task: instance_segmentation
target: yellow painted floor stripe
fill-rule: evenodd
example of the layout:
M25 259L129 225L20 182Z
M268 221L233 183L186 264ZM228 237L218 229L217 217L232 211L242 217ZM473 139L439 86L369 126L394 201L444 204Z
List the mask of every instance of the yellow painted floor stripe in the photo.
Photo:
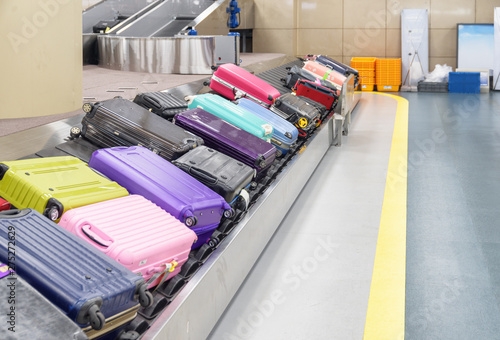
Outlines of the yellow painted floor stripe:
M398 102L390 155L380 224L368 305L364 334L364 340L380 339L385 340L397 340L404 339L405 323L405 289L406 267L406 237L407 181L408 127L408 113L409 105L407 99L384 93L376 94L392 97Z

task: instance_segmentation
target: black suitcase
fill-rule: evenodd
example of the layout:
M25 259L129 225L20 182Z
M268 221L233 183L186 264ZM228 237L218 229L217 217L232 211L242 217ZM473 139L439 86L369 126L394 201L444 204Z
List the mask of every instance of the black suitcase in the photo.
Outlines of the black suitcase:
M305 70L298 66L294 65L288 71L286 78L282 78L281 80L286 88L293 89L299 79L304 79L315 82L319 79L321 85L336 91L339 90L332 83L326 80L318 78L317 76Z
M119 24L122 20L108 20L104 21L100 21L95 25L93 27L93 33L107 33L108 30L114 27Z
M6 264L0 264L0 298L5 307L5 313L1 313L0 320L2 327L0 327L0 339L38 339L83 340L88 339L83 330L66 316L61 310L50 302L30 285L20 277L9 269Z
M137 94L133 101L139 105L147 109L163 118L170 120L174 117L175 114L188 110L188 106L186 102L176 97L171 94L162 92L150 92L144 93Z
M183 129L128 100L121 98L116 98L93 104L85 103L83 109L87 113L82 121L82 136L98 146L106 148L120 146L128 146L139 145L147 148L156 153L163 158L170 161L179 157L193 148L203 144L203 139Z
M223 197L228 203L232 204L240 194L248 202L248 198L247 193L241 191L250 185L255 174L255 170L247 165L211 148L205 146L201 146L185 154L172 163L201 182Z
M279 97L270 108L274 113L291 122L299 129L299 137L306 137L321 123L321 111L315 105L311 105L309 102L304 100L301 96L297 96L293 94L286 94Z
M298 95L297 97L312 105L318 109L320 113L321 119L322 121L327 117L330 112L331 111L327 109L326 106L311 99L307 97Z

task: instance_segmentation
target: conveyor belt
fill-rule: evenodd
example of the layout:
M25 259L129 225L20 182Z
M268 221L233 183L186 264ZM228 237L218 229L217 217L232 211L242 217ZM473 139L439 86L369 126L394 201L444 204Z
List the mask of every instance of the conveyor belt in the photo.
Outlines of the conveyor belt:
M288 88L284 86L281 80L282 78L286 78L288 72L287 68L290 68L295 65L301 67L303 66L303 62L297 58L297 60L269 70L256 74L256 76L269 83L279 91L281 95L293 92Z

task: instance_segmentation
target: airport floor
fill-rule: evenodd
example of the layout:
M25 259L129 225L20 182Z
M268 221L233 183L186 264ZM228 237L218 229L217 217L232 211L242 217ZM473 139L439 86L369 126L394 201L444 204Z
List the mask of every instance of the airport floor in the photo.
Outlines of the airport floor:
M408 101L407 122L401 118L405 113L396 109L406 101L375 93L364 93L354 113L351 130L340 148L330 148L208 339L395 339L497 339L499 334L500 304L500 208L500 93L482 94L396 93Z

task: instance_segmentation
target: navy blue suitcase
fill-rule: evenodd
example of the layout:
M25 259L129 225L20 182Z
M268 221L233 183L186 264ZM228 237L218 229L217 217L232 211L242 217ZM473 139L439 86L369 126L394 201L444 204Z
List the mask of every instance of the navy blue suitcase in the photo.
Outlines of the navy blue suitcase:
M247 98L242 98L237 101L237 104L241 107L251 112L273 126L273 135L270 142L275 146L278 151L278 157L287 153L292 146L296 143L299 133L297 129L294 125L283 118L277 115L268 109Z
M146 290L147 286L143 278L135 274L99 250L64 229L34 210L26 209L0 212L0 261L6 263L20 276L60 309L72 320L87 331L112 330L104 328L107 321L113 320L112 324L117 327L115 316L126 314L133 310L135 317L139 302L143 306L149 306L153 300L152 294Z

